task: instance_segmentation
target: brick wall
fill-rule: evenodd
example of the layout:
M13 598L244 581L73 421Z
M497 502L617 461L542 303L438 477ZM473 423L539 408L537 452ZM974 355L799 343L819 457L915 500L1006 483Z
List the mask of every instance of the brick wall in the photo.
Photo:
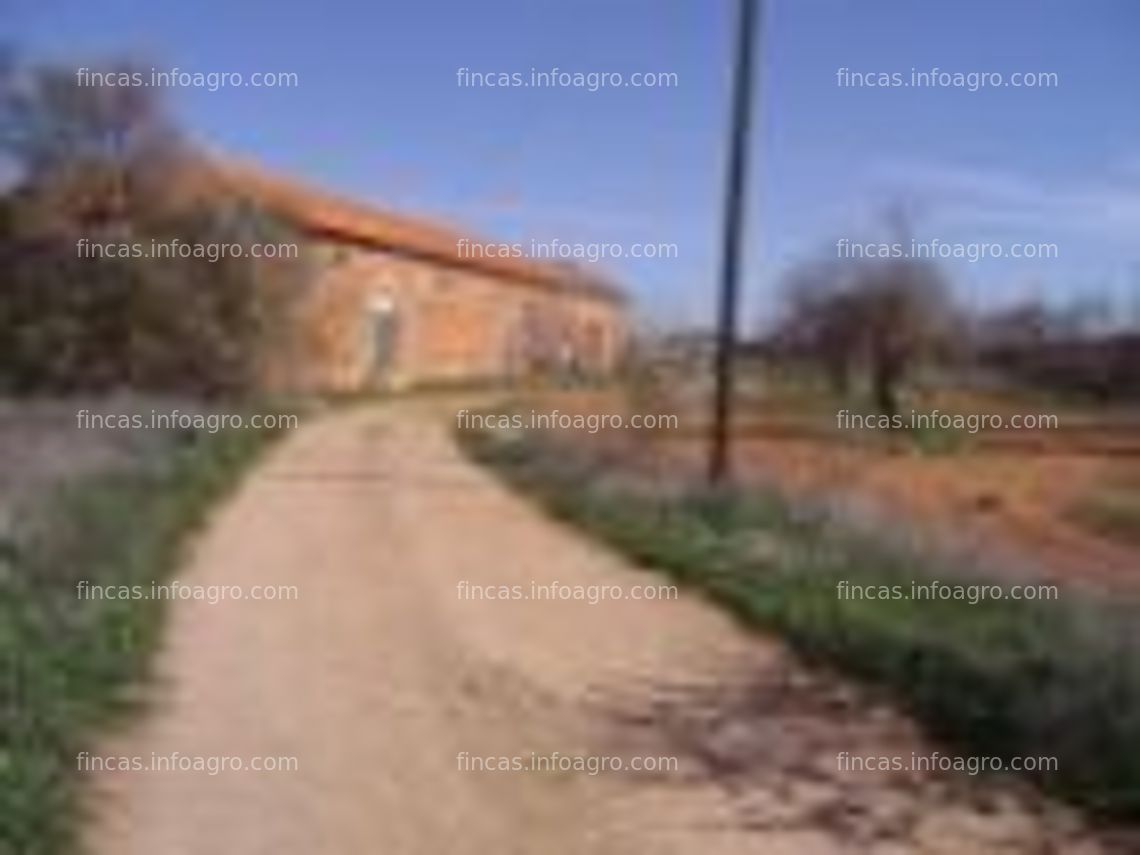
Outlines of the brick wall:
M403 387L432 382L518 377L533 373L571 370L601 375L614 369L625 347L628 330L623 305L589 292L570 292L366 248L325 243L319 247L323 268L299 316L299 351L285 368L278 364L274 384L330 391L352 391L381 387ZM377 352L380 342L390 341L390 351L381 370Z

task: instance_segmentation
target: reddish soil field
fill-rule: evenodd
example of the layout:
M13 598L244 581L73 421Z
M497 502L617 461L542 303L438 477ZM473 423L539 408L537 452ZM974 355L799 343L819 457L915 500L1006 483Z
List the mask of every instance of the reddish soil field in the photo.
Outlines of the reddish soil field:
M745 405L739 414L734 451L737 478L746 483L773 483L799 500L835 503L892 528L903 528L955 554L976 554L988 565L1034 571L1049 579L1131 591L1140 589L1140 546L1092 530L1074 511L1084 498L1115 482L1140 485L1140 421L1135 414L1064 413L1058 431L994 431L965 436L961 448L945 453L923 453L907 440L837 432L818 406L814 410L769 401L761 411ZM683 416L679 430L604 432L580 440L608 445L632 463L672 474L699 477L704 465L706 429L694 419ZM658 406L631 406L615 394L562 395L546 404L566 412L692 412L692 407L661 401ZM961 396L943 403L945 412L1046 412L1043 408Z
M808 440L746 440L735 445L741 480L775 482L791 494L806 499L825 497L861 500L889 519L917 527L942 543L1038 567L1046 576L1101 585L1140 585L1140 549L1092 531L1073 517L1073 507L1124 464L1112 457L1061 453L1033 454L984 450L941 456L900 453ZM698 442L689 440L661 444L667 457L696 464L703 450Z

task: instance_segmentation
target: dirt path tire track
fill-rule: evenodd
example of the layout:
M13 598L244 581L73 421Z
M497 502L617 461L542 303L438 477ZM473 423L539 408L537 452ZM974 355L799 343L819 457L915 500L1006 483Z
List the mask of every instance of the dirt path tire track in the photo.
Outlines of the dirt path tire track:
M284 441L213 520L178 580L197 585L297 585L295 601L180 602L173 608L151 712L97 753L101 756L293 756L300 767L293 772L92 772L88 848L97 855L315 855L461 855L465 853L591 853L1098 852L1067 811L1028 803L1016 790L961 788L954 780L840 776L833 772L836 752L904 754L923 745L907 723L836 685L823 685L791 663L778 644L747 635L694 596L672 601L468 601L457 597L458 582L529 586L531 580L623 586L661 582L549 520L458 455L437 405L407 404L344 411L311 424ZM461 771L457 755L520 756L558 751L561 755L679 756L676 774Z

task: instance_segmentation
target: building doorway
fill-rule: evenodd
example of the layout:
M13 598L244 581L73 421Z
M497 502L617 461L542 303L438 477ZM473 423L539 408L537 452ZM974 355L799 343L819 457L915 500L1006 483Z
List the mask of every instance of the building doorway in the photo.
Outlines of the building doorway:
M371 352L370 373L374 383L382 387L391 385L395 368L398 341L400 330L400 316L395 302L389 295L377 295L368 302L368 332Z

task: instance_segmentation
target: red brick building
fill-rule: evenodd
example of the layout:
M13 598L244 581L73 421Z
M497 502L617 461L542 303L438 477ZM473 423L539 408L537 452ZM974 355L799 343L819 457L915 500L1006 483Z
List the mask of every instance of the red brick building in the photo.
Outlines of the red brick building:
M627 301L613 286L569 265L471 253L479 241L430 223L390 214L256 172L231 170L225 174L229 188L299 228L308 237L320 268L302 313L301 357L269 368L269 385L340 391L401 387L430 383L521 378L536 374L563 373L598 375L613 371L621 358L628 334Z

